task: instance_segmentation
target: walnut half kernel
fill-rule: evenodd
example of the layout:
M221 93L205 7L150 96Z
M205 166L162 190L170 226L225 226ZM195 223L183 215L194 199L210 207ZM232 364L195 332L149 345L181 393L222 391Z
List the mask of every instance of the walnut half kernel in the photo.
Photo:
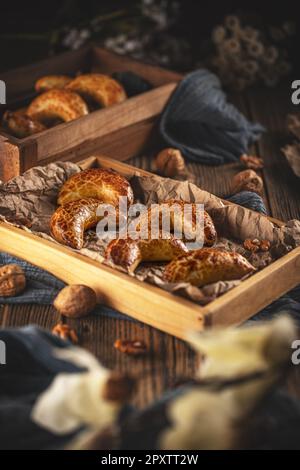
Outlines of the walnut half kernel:
M125 340L117 339L114 344L114 347L121 352L131 356L138 356L145 355L147 352L147 347L143 340Z
M19 265L15 264L3 265L5 266L0 267L0 296L5 297L10 297L15 296L21 293L25 288L26 284L26 280L25 275L22 269Z
M52 330L52 334L56 335L62 339L70 341L74 344L77 344L79 340L76 331L66 324L58 323L58 324L54 326Z
M261 251L266 252L270 250L271 243L267 240L251 239L246 239L243 244L243 245L245 249L254 253Z

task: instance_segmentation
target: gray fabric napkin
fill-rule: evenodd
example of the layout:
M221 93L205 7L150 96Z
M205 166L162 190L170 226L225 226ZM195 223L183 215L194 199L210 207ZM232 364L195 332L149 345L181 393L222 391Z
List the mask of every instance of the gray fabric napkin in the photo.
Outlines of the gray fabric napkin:
M259 124L250 122L231 104L227 102L227 98L221 87L221 83L217 76L205 69L200 69L189 74L181 81L172 96L163 113L160 123L160 131L167 144L180 149L185 157L194 161L212 165L217 165L238 160L241 155L248 152L248 147L257 140L265 129Z

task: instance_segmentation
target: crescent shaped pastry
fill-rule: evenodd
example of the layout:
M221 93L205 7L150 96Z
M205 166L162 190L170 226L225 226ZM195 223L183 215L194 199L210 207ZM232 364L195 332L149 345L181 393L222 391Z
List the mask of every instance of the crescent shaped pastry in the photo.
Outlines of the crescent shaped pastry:
M65 87L65 86L73 80L69 77L65 75L48 75L43 77L42 77L36 81L35 86L35 90L40 93L41 92L50 91L48 90L55 89L61 89Z
M172 237L168 239L158 238L160 239L134 240L129 238L125 239L118 239L110 242L106 249L105 256L106 260L110 261L115 265L121 267L132 274L141 262L155 262L168 261L172 260L178 256L188 252L187 246L180 240Z
M67 85L67 89L71 90L79 94L85 99L93 101L102 107L107 107L117 103L123 102L126 98L126 94L121 84L107 75L99 74L85 74L79 76L74 79Z
M170 199L158 205L154 208L150 207L147 214L148 220L148 229L150 234L151 224L151 220L156 219L152 216L157 215L156 220L159 221L159 229L162 230L162 216L164 207L169 210L170 218L170 230L174 230L176 225L176 210L171 209L177 207L181 211L180 214L182 230L182 239L187 242L192 240L188 235L194 236L193 230L196 228L197 218L197 207L195 203L190 203L180 200ZM214 224L209 214L205 210L203 214L204 246L211 246L216 242L217 234ZM188 220L184 210L187 205L192 210ZM153 214L157 211L160 214Z
M232 280L239 279L248 274L255 271L255 268L240 254L233 252L228 252L210 248L205 248L193 251L174 260L165 267L163 278L166 281L171 283L186 282L199 287L212 283L220 281Z
M18 112L14 112L6 111L3 117L2 123L4 127L9 133L18 138L24 138L42 131L47 128L41 123L31 118L24 113Z
M43 123L47 123L54 120L60 120L66 122L73 120L88 114L88 108L86 104L78 94L64 89L54 89L41 94L35 98L28 107L27 114L32 118Z
M96 225L101 218L96 215L97 209L101 201L91 198L87 198L69 202L65 206L60 206L53 214L50 221L50 230L52 235L58 242L76 249L82 249L84 238L84 232L88 229Z
M119 202L119 197L123 196L127 197L128 206L132 204L134 198L133 191L128 181L122 176L112 170L97 168L91 168L93 169L88 169L74 175L65 182L60 191L58 198L58 204L62 205L78 199L90 197L98 199L107 204L111 204L117 206Z

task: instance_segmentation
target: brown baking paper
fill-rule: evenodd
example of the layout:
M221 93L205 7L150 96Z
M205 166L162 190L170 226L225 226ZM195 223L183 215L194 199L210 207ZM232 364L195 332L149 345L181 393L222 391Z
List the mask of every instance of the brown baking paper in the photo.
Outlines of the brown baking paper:
M257 269L261 269L300 244L300 221L293 220L281 227L277 227L264 216L239 206L233 205L227 205L217 197L199 188L188 181L182 182L156 176L134 176L131 181L136 199L146 204L162 202L167 199L175 198L191 202L202 203L213 219L218 232L218 241L215 247L232 251L237 251L246 257ZM76 164L68 162L59 162L28 170L24 175L15 178L9 182L0 184L0 218L44 238L54 240L50 235L49 226L51 215L55 211L57 195L61 186L71 175L81 170ZM239 284L242 280L219 282L199 288L185 283L169 284L162 280L163 265L141 265L133 275L140 280L149 282L169 291L186 297L200 304L206 304L225 292ZM102 263L106 242L97 238L95 232L91 230L86 233L84 248L79 252ZM243 241L247 238L268 239L272 244L272 249L266 253L250 253L243 248Z

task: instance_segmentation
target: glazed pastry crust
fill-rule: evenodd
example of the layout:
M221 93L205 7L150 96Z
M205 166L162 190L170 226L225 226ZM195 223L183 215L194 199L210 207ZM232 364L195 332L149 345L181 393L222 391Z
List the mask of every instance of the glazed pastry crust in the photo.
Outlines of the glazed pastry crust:
M88 108L86 104L78 94L64 89L53 89L40 95L32 101L28 108L27 113L30 117L40 122L46 123L52 120L60 120L66 122L73 120L88 114Z
M48 75L42 77L36 81L35 86L35 90L40 93L41 92L50 91L48 90L55 89L61 89L67 86L72 80L73 79L65 75Z
M4 128L8 130L8 132L18 138L24 138L42 131L46 129L46 128L43 124L28 116L27 116L25 112L15 112L5 111L2 122Z
M193 235L193 230L196 226L197 218L197 207L195 203L190 203L180 200L170 199L158 205L154 208L150 207L147 214L148 222L148 230L150 235L151 225L151 218L153 221L153 212L159 211L159 215L156 220L159 220L159 229L163 230L162 223L163 206L170 210L170 229L173 230L176 223L176 209L172 211L172 206L177 207L181 210L180 215L182 227L182 239L185 241L192 241L192 239L188 237L189 234ZM214 224L209 214L204 210L203 217L203 221L204 237L203 241L205 246L212 246L216 242L217 234ZM186 219L184 209L187 203L191 210L191 215Z
M102 202L97 199L90 198L80 199L81 200L72 201L58 208L51 217L50 224L50 230L51 234L58 242L76 249L81 249L84 241L84 232L88 229L96 225L101 218L96 215L98 206Z
M99 74L85 74L77 77L67 85L67 89L74 91L84 98L91 100L95 102L102 107L107 107L117 103L122 103L126 98L126 94L121 84L107 75Z
M169 239L165 239L161 238L157 239L140 240L134 240L129 238L125 239L119 239L111 241L108 246L105 253L106 260L111 262L115 265L121 267L132 274L141 262L155 262L168 261L172 260L178 256L188 252L188 249L182 241L171 236Z
M117 206L119 202L119 197L123 196L127 197L128 205L132 205L134 197L132 189L128 181L122 176L112 170L97 168L92 168L81 172L74 175L65 182L60 191L58 198L58 204L62 205L75 200L89 197L98 199L107 204L111 204Z
M228 252L210 248L204 248L190 252L188 255L181 256L167 265L164 271L163 278L166 281L171 283L186 282L199 287L212 283L220 281L225 281L239 279L250 273L255 271L255 268L240 254L233 252Z

